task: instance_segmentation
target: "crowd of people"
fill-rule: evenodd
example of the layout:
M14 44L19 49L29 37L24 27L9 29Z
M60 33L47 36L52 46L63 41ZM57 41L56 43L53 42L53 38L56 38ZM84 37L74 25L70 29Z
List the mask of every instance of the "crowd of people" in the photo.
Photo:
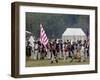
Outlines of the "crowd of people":
M46 59L50 60L51 63L55 63L53 62L59 63L59 60L67 61L70 57L70 62L74 62L72 61L77 60L77 62L83 62L87 60L88 57L89 59L89 40L83 40L85 41L80 40L74 41L72 42L68 40L63 42L62 40L52 40L54 41L49 41L47 45L45 47L44 45L39 42L41 41L35 41L34 43L34 47L31 46L30 42L27 42L26 49L26 56L29 57L30 57L35 60L48 60Z

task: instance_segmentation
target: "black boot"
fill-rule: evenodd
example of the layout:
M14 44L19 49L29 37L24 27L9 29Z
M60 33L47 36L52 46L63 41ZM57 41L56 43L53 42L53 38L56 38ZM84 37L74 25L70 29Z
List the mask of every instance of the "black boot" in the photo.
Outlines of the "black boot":
M58 62L58 60L54 60L56 61L57 64Z
M51 61L51 65L53 62L54 61Z

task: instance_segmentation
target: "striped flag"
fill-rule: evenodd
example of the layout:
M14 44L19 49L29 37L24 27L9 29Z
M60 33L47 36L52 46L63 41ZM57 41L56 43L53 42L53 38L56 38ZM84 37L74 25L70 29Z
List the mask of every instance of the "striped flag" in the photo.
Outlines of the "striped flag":
M48 39L44 30L42 24L40 24L40 41L46 48L47 42L48 44Z

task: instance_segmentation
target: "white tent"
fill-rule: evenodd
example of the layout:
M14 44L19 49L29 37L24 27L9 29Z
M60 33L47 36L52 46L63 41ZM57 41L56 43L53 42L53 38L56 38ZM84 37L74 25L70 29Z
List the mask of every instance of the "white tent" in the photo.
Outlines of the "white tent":
M86 39L86 35L81 28L67 28L63 34L62 35L62 40L65 41L70 40L71 41L84 40Z

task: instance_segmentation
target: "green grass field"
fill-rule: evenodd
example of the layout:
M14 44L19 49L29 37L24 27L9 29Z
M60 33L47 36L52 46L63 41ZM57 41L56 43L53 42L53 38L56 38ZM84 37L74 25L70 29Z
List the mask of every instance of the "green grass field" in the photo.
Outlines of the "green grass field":
M87 61L82 62L78 62L77 58L76 60L75 58L74 61L70 62L72 60L69 58L65 61L62 59L58 60L58 63L55 62L51 64L51 60L38 60L26 59L26 67L35 67L48 66L56 66L69 65L76 65L89 64L89 59L85 60Z

